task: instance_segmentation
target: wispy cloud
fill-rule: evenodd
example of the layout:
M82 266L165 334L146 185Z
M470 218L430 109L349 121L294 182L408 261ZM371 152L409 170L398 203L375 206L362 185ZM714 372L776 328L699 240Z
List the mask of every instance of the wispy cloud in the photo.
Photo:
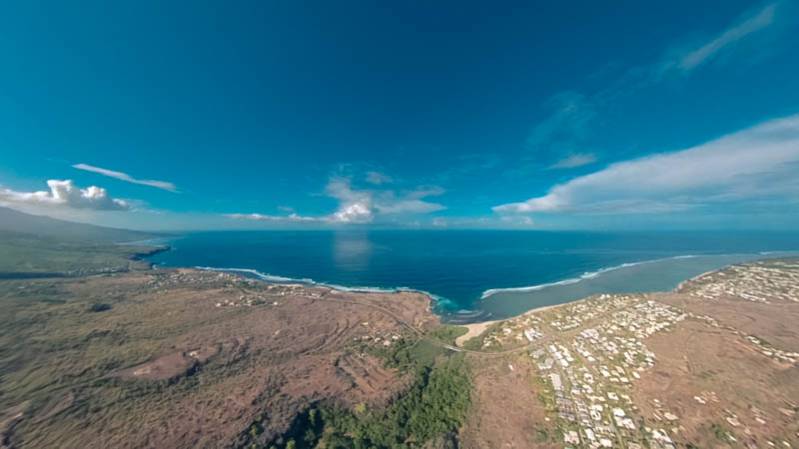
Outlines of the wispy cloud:
M555 186L545 195L522 202L495 206L493 210L500 213L562 212L653 213L682 210L713 204L777 197L794 198L799 194L799 179L796 175L799 170L799 114L784 118L772 120L753 127L686 150L659 154L614 164L604 169Z
M566 169L575 168L595 163L597 161L597 157L593 154L589 153L575 153L577 154L572 154L558 161L554 164L550 166L550 169Z
M424 200L425 197L440 195L444 191L440 189L420 189L420 190L409 192L402 196L398 196L392 192L388 192L378 195L375 204L375 208L378 213L385 214L422 214L434 212L445 209L444 205Z
M130 204L126 201L109 197L105 188L93 186L82 189L74 185L73 180L47 180L49 191L20 192L9 189L0 189L0 201L11 203L34 206L61 207L77 209L85 209L113 211L130 210Z
M115 171L82 163L72 165L73 168L94 173L113 178L130 183L148 186L177 193L177 187L171 182L155 180L137 179L124 172Z
M623 70L611 83L591 93L582 93L572 90L562 92L552 97L545 106L550 112L546 117L533 126L527 140L528 147L536 152L537 159L551 159L582 150L594 135L599 120L622 100L633 96L645 89L653 87L666 80L679 79L712 62L738 62L748 59L738 58L721 58L721 54L731 54L740 43L771 28L777 23L785 2L777 1L745 14L731 26L716 33L713 37L679 50L672 49L665 51L662 57L641 65L635 65ZM774 32L768 35L773 37L778 34Z
M376 171L368 171L366 174L366 182L374 185L378 185L387 184L393 182L393 178L383 173Z
M692 70L709 61L727 48L750 35L766 28L774 23L778 3L772 3L757 11L755 14L745 17L739 22L724 31L715 37L683 55L677 62L677 66L680 70L687 71Z
M582 139L586 136L589 123L594 119L596 112L592 102L579 92L567 91L556 95L548 101L548 107L553 110L552 114L534 126L527 138L527 146L540 152L557 151L572 151L582 143Z

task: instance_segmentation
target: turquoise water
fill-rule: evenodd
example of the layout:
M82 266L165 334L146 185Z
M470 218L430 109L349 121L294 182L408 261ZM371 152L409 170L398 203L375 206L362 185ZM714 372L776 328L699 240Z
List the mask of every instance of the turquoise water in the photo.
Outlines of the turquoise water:
M348 231L270 231L193 233L170 240L173 250L152 256L152 262L168 266L188 266L246 270L251 275L273 281L299 280L356 289L390 289L405 288L429 292L436 300L436 310L448 320L455 322L503 318L540 306L563 303L596 293L654 291L672 289L681 281L728 264L758 258L780 256L778 252L799 250L799 233L702 232L610 233L521 231Z

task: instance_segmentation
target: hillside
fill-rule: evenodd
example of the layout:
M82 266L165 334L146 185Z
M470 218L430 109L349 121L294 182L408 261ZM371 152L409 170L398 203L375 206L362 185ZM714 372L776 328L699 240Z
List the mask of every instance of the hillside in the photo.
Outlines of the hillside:
M104 227L55 219L48 217L28 214L10 208L0 207L0 233L17 233L26 234L41 238L53 238L61 240L78 241L89 241L95 243L115 243L128 242L152 238L153 234L143 232Z
M156 236L147 233L64 221L41 216L32 215L6 208L0 207L0 278L36 277L46 275L70 275L125 271L141 263L135 260L139 255L159 250L157 247L138 245L119 245L118 243L144 240Z

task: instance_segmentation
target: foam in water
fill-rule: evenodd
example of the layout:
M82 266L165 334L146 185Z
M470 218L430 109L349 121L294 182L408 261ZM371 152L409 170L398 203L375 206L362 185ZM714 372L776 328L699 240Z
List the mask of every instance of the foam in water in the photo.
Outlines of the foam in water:
M456 303L446 298L429 292L405 287L396 287L392 288L349 286L319 282L309 278L293 278L268 274L253 269L245 268L227 268L196 266L195 268L200 270L226 272L246 273L256 277L264 281L274 283L297 283L311 285L321 286L340 291L362 293L383 293L412 292L421 293L431 298L437 306L448 307Z
M308 278L294 278L274 275L247 268L225 268L196 266L197 269L213 271L246 273L268 282L279 283L297 283L322 286L340 291L367 293L417 292L429 296L437 307L445 309L456 305L456 303L444 297L425 291L404 287L387 288L359 286L347 286L318 282ZM684 259L698 257L694 255L681 255L672 257L625 263L614 266L602 268L592 272L587 272L578 277L566 279L554 282L529 286L491 289L486 290L481 294L481 299L485 299L499 293L514 292L528 292L541 290L552 287L575 284L584 280L593 279L607 272L660 261ZM474 312L463 310L457 313L469 313Z
M527 292L536 291L551 287L575 284L584 280L593 279L605 273L625 268L651 263L667 260L674 260L698 257L694 255L681 255L672 257L648 260L636 262L625 263L618 265L604 268L591 272L585 273L578 277L565 279L560 281L529 286L489 289L484 291L481 296L482 300L499 293L514 292Z

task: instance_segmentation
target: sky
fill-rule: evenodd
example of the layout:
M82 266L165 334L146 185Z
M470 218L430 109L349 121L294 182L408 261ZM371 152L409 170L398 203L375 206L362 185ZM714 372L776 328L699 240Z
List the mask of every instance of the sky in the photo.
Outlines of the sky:
M6 2L0 8L0 205L54 217L133 229L412 228L601 229L797 229L799 223L799 1L745 1L389 2L145 1L128 2Z

